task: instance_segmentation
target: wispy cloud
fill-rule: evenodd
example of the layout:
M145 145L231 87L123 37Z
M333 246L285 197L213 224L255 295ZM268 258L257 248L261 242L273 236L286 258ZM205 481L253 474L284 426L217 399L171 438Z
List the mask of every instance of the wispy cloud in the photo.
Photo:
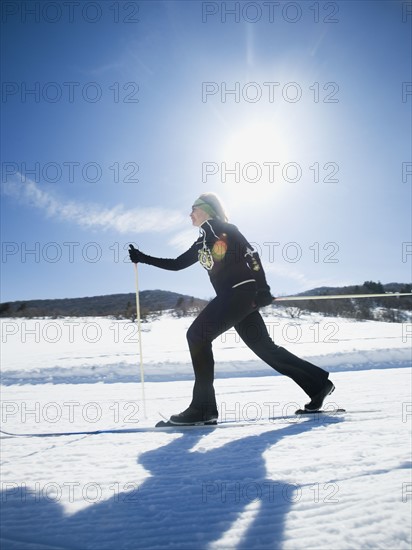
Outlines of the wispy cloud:
M303 273L296 269L286 266L276 265L263 262L265 271L267 275L271 275L279 279L287 279L288 281L292 281L298 284L297 290L306 290L310 288L315 288L328 285L331 281L324 278L312 278L308 277Z
M179 212L160 208L143 208L127 209L122 205L117 205L111 208L106 208L97 204L74 201L65 201L46 191L40 189L35 182L27 178L23 184L19 173L14 181L10 181L2 185L2 193L7 196L44 212L47 217L74 223L83 228L115 231L122 234L128 233L163 232L175 228L185 221L185 216Z
M189 248L198 237L198 233L192 228L180 232L175 235L169 240L169 244L170 244L177 250L183 251Z
M106 73L115 71L119 71L123 69L125 64L121 61L112 61L114 62L109 62L96 67L90 70L90 74L93 76L101 76Z

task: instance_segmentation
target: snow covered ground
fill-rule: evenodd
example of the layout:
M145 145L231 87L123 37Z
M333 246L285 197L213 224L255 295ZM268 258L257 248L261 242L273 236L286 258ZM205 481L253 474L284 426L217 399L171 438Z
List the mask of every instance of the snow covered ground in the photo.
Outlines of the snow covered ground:
M412 323L354 322L311 315L294 321L281 314L265 318L277 343L331 371L336 390L327 403L346 408L348 413L299 418L292 413L307 400L302 391L288 379L278 375L252 355L230 331L215 342L216 384L222 426L164 432L150 429L160 418L185 409L190 399L193 379L184 335L191 319L166 316L143 326L146 407L144 411L139 374L138 343L134 325L109 319L2 320L2 431L34 435L14 438L1 433L1 550L100 549L280 549L285 550L322 549L411 549L411 428L412 424L411 363ZM49 436L63 432L70 435Z

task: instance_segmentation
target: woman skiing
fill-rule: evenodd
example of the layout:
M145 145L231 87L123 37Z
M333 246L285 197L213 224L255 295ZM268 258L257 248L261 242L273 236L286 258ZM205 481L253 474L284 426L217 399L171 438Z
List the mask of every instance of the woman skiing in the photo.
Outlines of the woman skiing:
M189 267L198 261L207 271L217 296L205 307L188 329L187 338L195 376L192 401L186 411L170 416L170 423L178 425L215 424L218 416L214 387L214 361L212 349L212 341L233 326L242 340L256 355L278 372L293 379L310 397L310 402L305 405L305 411L314 412L321 408L324 400L335 388L326 371L296 356L273 342L258 309L271 304L273 300L259 256L235 226L229 223L219 198L214 193L204 193L194 202L190 216L193 224L201 229L199 237L187 251L175 259L152 258L130 245L129 255L132 262L147 264L161 268L176 271Z

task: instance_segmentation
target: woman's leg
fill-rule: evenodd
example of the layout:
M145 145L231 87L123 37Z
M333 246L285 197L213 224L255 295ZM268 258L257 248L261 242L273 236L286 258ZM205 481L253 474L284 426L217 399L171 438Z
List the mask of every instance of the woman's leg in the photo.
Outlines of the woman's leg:
M214 380L214 361L212 349L212 341L236 324L253 310L253 302L255 295L254 285L247 285L248 288L238 287L215 297L203 310L188 329L187 338L195 375L195 382L191 407L201 411L205 416L212 415L217 416L217 408L213 384Z
M247 316L234 327L247 346L260 358L280 373L291 378L311 397L321 392L329 375L328 372L294 355L282 347L276 345L270 337L266 326L260 313L256 310Z

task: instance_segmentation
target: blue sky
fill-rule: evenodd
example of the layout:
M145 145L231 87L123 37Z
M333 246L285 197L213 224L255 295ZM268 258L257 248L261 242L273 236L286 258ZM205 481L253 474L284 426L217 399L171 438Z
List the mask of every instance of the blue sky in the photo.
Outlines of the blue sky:
M58 3L54 2L10 2L2 3L2 234L2 301L86 296L134 291L134 272L126 257L127 244L132 241L148 254L175 258L194 242L198 231L190 225L190 205L202 191L216 191L223 199L230 219L259 250L273 295L298 292L317 286L355 284L368 280L410 282L412 260L411 203L411 28L412 16L410 2L230 2L164 1ZM139 266L140 289L159 288L207 298L214 294L205 271L197 265L176 274L147 266Z

